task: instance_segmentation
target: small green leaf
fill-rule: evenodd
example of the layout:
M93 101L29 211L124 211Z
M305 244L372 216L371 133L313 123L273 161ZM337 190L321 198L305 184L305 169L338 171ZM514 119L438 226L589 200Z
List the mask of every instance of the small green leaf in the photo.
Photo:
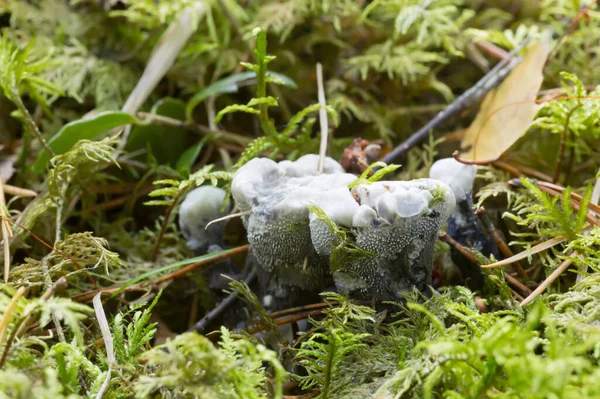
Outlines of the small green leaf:
M175 166L178 160L181 156L189 147L188 142L189 132L182 127L175 127L156 124L151 125L137 126L132 129L129 139L125 148L129 152L145 149L149 149L159 164ZM153 114L162 115L182 121L185 119L185 103L180 100L168 97L158 101L153 107L151 111ZM145 160L147 156L143 156L137 159Z
M92 140L109 131L117 127L129 124L134 124L138 121L133 115L119 111L105 111L87 119L82 119L71 122L63 126L48 142L49 147L58 155L66 152L72 148L74 144L81 140ZM42 173L50 158L50 155L44 149L38 156L33 168L37 173Z
M186 150L180 157L177 162L176 166L176 170L187 175L189 174L194 163L201 151L206 142L212 138L211 135L205 137L197 143Z
M236 104L225 107L221 110L214 119L214 123L219 123L223 117L227 114L235 112L244 112L259 115L261 111L242 104Z
M348 187L352 189L362 184L370 184L379 180L385 175L398 169L402 165L396 165L392 164L388 165L383 162L375 162L368 167L361 175L358 179L351 183ZM369 175L374 167L378 167L382 168L375 172L370 177Z

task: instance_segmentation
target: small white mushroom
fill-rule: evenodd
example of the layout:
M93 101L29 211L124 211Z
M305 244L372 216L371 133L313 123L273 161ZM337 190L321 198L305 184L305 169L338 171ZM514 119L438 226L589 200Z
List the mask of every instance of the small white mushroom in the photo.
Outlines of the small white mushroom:
M458 201L463 199L473 191L473 185L477 171L477 167L474 165L469 165L461 163L452 158L445 158L437 161L431 166L429 174L430 178L439 180L449 185Z
M179 225L182 232L187 241L187 247L194 251L206 251L210 245L216 244L222 246L223 234L226 223L219 223L213 224L206 229L207 224L213 220L228 214L230 210L230 202L224 203L226 193L223 189L211 186L201 186L189 192L180 206L179 211Z

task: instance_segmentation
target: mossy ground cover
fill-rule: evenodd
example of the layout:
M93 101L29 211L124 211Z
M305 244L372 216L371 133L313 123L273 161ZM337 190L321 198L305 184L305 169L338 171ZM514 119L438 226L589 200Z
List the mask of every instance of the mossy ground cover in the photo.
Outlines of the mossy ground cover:
M600 398L600 237L597 181L600 162L600 119L599 74L600 12L595 1L363 0L205 0L0 0L0 149L3 281L0 287L0 398L397 398ZM227 222L224 251L200 255L190 252L177 225L178 206L191 188L211 184L228 190L235 170L259 155L289 161L319 150L320 138L316 64L322 64L330 136L328 154L338 160L355 137L363 137L388 152L436 116L525 40L533 42L548 36L551 47L537 99L538 111L527 131L500 159L479 166L474 193L475 206L491 237L509 245L500 258L522 255L517 262L489 258L467 244L460 248L444 235L435 246L433 287L426 292L407 292L403 302L382 304L359 302L338 293L323 293L321 302L268 314L245 281L231 281L231 291L238 296L232 307L219 311L228 293L210 289L204 270L218 260L229 259L242 271L248 247L244 228L238 218ZM386 179L425 178L434 160L452 155L479 110L477 101L428 132L430 139L409 149L396 166L385 167ZM485 284L472 292L451 257L451 248L481 266ZM364 256L349 232L330 223L340 242L336 252L336 268L352 256ZM152 60L165 69L135 107L131 105ZM287 331L310 319L306 332L290 339ZM172 64L160 64L177 45ZM192 331L208 315L200 333Z

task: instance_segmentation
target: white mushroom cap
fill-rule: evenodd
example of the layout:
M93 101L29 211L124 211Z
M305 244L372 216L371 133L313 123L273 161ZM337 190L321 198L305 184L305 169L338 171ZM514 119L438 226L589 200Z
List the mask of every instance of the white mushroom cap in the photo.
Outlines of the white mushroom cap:
M230 205L228 201L223 208L226 193L223 189L211 186L201 186L189 192L180 206L179 211L179 225L184 237L188 240L187 245L190 249L195 250L216 243L220 243L222 236L224 227L224 223L211 225L208 230L205 229L207 224L211 221L227 214L230 210Z
M473 184L476 176L477 168L475 165L469 165L461 163L452 158L445 158L437 161L432 165L429 172L430 178L439 180L450 186L457 200L461 200L465 198L468 193L472 192L473 188Z

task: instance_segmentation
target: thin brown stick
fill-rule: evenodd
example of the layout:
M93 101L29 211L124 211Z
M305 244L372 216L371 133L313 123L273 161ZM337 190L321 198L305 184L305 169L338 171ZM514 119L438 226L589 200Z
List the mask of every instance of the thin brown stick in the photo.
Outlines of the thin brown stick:
M568 260L563 261L559 267L551 273L551 275L546 278L528 297L521 301L520 306L525 306L530 303L538 296L546 290L550 284L560 276L572 263L572 261L567 259Z
M244 146L248 144L253 140L249 137L239 135L235 133L221 130L213 130L206 126L194 123L190 123L177 119L161 115L147 113L145 112L137 112L138 117L142 118L149 123L154 123L181 128L199 133L203 135L207 135L211 134L214 135L214 140L224 139L230 142L239 144Z
M86 187L86 191L90 193L99 194L117 194L130 193L137 187L138 183L115 183L113 184L108 184L90 187Z
M197 262L187 266L177 271L170 273L155 281L155 284L160 284L167 281L177 278L181 277L194 270L202 266L222 260L247 251L251 245L247 244L238 247L224 254Z
M521 177L525 175L533 177L539 180L551 182L553 178L534 169L521 165L511 164L501 161L493 161L493 166L497 167L503 170L516 177Z
M224 299L213 309L207 313L204 317L192 325L187 331L190 332L192 331L203 332L210 323L211 323L225 311L229 307L234 303L237 298L238 292L232 292ZM250 285L256 277L256 273L255 270L251 270L249 274L246 277L244 281L247 285Z
M470 251L462 245L456 241L445 232L441 232L438 234L438 238L447 243L473 263L481 267L485 265L481 265ZM511 283L520 289L525 288L523 291L528 293L532 291L519 282L507 273L504 273L504 276L507 282ZM523 298L517 293L511 290L516 297L520 300ZM515 280L518 284L514 284Z
M499 159L497 158L489 159L485 160L481 160L477 161L473 160L468 160L460 157L458 149L457 151L454 151L452 155L455 160L460 163L468 165L487 165L495 162Z
M502 254L507 258L514 256L514 254L507 244L501 236L493 224L484 208L481 207L475 211L479 217L482 224L486 230L490 235L492 239ZM518 261L513 264L514 269L518 273L520 277L526 280L529 280L529 276Z
M532 293L531 289L509 274L504 272L504 276L507 282L516 287L526 294L528 295Z
M120 285L115 287L108 287L89 291L77 294L71 297L72 301L81 303L88 302L92 300L94 296L101 292L104 294L113 294L121 289ZM123 290L123 292L146 292L150 289L146 286L144 286L137 284L128 287ZM152 286L152 291L158 290L158 288L154 289Z
M560 185L547 182L534 180L533 182L542 190L552 195L557 195L563 192L567 189ZM600 215L600 205L590 202L588 205L589 210L590 210L599 215ZM581 202L584 198L582 196L572 191L571 190L570 197L577 202ZM520 181L515 179L509 181L509 184L515 187L523 187Z
M127 202L132 200L132 195L130 194L115 198L101 203L96 206L86 210L87 213L104 212L113 209L118 208L126 204ZM136 200L148 194L154 190L154 186L146 186L134 193Z
M472 252L452 238L452 237L445 232L441 232L437 235L439 239L447 243L472 263L478 265L480 264L475 257Z
M328 307L332 304L335 304L335 302L328 303L322 302L324 303L318 303L302 306L291 308L285 309L280 311L272 312L269 316L273 319L280 318L280 317L301 312L319 309L323 309Z
M482 40L475 42L475 45L485 52L489 55L499 60L503 60L509 57L509 53L497 46L492 43Z
M279 326L295 322L306 319L310 317L314 317L318 316L322 314L323 310L315 310L306 312L299 314L277 319L273 322L278 326ZM266 329L261 325L252 328L248 330L248 334L254 334L262 331Z

